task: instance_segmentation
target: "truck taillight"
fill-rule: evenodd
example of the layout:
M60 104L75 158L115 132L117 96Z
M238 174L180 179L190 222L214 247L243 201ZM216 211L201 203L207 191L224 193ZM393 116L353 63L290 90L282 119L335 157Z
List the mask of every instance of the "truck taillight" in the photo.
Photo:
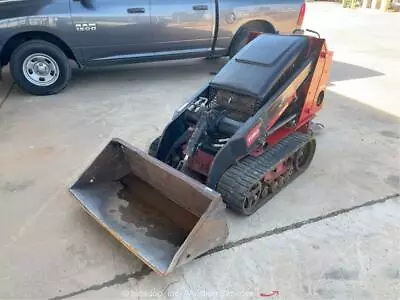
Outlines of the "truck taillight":
M306 5L307 4L303 3L300 9L299 15L298 17L297 24L298 28L302 28L301 27L303 23L306 9Z

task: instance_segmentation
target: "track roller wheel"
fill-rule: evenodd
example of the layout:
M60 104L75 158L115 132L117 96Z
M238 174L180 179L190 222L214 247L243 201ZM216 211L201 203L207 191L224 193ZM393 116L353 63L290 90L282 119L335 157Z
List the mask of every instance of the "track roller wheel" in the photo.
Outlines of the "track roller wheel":
M269 194L271 194L270 186L268 184L264 184L263 187L262 191L261 198L265 198L269 196Z
M271 194L272 193L276 193L279 189L279 183L278 179L274 180L270 185Z
M307 143L295 153L294 158L294 167L297 172L301 172L308 168L308 167L312 160L315 152L316 147L316 143L315 139L312 139Z
M243 214L248 215L252 215L250 214L254 213L257 208L257 205L261 197L262 193L262 187L261 182L256 182L246 193L244 198L242 210Z
M149 147L148 152L149 155L153 157L156 157L158 149L161 139L161 137L157 137L157 138L153 140Z

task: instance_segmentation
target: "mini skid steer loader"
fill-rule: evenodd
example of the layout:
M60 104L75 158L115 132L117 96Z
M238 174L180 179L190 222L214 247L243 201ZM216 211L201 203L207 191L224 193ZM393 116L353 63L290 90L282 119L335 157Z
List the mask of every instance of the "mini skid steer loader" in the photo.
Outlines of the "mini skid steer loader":
M262 34L255 38L224 66L214 78L189 101L179 108L159 138L151 144L148 155L122 140L113 139L73 185L70 190L86 211L145 263L160 274L165 274L211 249L224 243L228 234L225 212L225 206L242 215L251 215L299 175L305 171L313 158L317 146L309 125L322 106L332 59L332 52L328 51L325 40L318 37L303 35L276 35Z

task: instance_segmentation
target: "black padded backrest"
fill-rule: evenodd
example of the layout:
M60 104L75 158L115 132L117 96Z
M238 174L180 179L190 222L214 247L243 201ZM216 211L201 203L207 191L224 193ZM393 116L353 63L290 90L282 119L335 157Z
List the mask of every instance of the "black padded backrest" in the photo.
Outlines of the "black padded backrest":
M281 35L263 34L258 37L247 45L228 62L213 79L210 84L213 87L227 90L241 94L263 99L265 97L288 68L292 66L299 56L304 52L308 45L308 38L304 36L292 35Z

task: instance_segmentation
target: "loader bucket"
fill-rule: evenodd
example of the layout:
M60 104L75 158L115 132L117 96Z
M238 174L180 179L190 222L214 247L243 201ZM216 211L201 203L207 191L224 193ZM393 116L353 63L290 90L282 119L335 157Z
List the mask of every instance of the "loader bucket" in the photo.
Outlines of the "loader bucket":
M123 141L114 138L97 157L88 168L73 185L70 190L87 212L125 246L151 268L161 274L167 274L177 267L192 260L203 253L221 244L226 240L228 232L225 214L225 206L219 194L211 189L191 178Z

